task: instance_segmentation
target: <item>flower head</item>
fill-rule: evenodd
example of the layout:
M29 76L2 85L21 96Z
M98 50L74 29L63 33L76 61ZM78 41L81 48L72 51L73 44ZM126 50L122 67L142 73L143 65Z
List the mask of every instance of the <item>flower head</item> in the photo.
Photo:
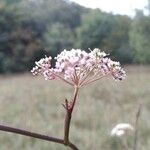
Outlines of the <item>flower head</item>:
M118 124L112 129L111 134L113 136L118 136L119 137L125 134L127 130L133 130L134 129L133 126L127 123L121 123L119 124Z
M56 58L55 57L56 63L54 68L51 67L51 57L46 57L41 59L40 61L36 62L36 66L33 68L31 72L35 75L43 75L46 79L50 80L58 78L62 80L71 85L82 86L83 86L98 80L106 76L111 76L116 80L121 80L125 78L125 71L120 67L120 63L118 62L112 61L109 57L108 59L107 54L99 49L95 48L94 50L88 53L79 49L72 49L69 51L65 50L58 54Z

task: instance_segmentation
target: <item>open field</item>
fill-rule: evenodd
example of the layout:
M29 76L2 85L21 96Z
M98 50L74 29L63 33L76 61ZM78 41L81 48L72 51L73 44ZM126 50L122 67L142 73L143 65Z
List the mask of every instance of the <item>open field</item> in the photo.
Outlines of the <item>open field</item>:
M113 126L121 122L127 122L134 125L136 111L139 103L143 104L141 117L140 118L140 122L139 143L138 141L139 150L150 150L150 75L150 66L145 67L126 67L127 75L126 81L120 82L115 82L114 80L108 79L102 80L95 83L80 90L80 92L77 103L74 110L71 127L71 133L70 137L73 143L76 143L81 150L123 150L119 140L110 136L110 132ZM59 81L46 81L42 78L33 76L29 74L23 74L25 75L0 76L0 123L26 129L41 133L62 137L63 135L64 109L61 104L62 104L65 98L70 98L72 93L72 88ZM65 150L68 148L56 144L29 138L0 131L0 150ZM128 143L132 146L132 135L129 135Z

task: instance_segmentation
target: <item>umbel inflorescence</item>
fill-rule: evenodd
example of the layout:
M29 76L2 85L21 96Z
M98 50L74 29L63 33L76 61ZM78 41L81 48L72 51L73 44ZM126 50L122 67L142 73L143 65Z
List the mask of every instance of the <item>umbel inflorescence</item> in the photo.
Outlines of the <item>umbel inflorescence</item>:
M72 49L69 51L65 50L63 51L54 58L56 60L55 67L51 67L51 62L52 58L46 56L40 60L34 63L37 65L33 68L31 72L35 75L42 75L44 76L46 80L51 80L59 78L60 79L71 85L81 87L107 76L111 76L116 80L121 80L125 78L125 71L120 67L120 63L111 60L106 53L97 48L96 48L88 53L85 51L78 49Z
M78 49L72 49L69 51L65 50L58 54L56 58L53 58L57 61L56 62L54 67L52 67L51 62L52 58L46 56L40 60L36 62L35 61L36 65L32 70L33 75L43 75L46 80L49 80L60 79L64 81L70 85L74 87L74 92L72 97L68 102L68 99L65 99L65 103L63 105L66 111L64 126L64 136L63 138L59 138L41 134L24 130L7 126L3 125L0 125L0 130L13 133L31 137L43 140L54 142L60 144L62 144L69 147L73 150L79 150L79 149L76 145L71 142L69 136L70 126L72 115L73 110L76 102L79 90L79 88L86 85L96 81L104 77L111 76L116 80L121 80L125 78L125 71L120 67L120 63L118 62L113 61L109 58L107 54L99 49L96 48L92 51L91 49L88 54L88 52ZM124 128L118 128L118 126L116 130L115 128L112 134L115 134L119 132L119 135L124 134Z

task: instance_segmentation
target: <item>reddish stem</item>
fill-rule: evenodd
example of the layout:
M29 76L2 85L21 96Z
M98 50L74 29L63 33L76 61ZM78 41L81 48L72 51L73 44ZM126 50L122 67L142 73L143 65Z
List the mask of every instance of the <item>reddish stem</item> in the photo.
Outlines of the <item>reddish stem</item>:
M68 145L69 141L69 138L70 124L72 116L72 114L75 104L77 98L78 92L79 87L77 86L75 86L73 98L72 102L71 102L69 106L68 102L67 100L65 104L66 106L65 105L66 111L66 116L65 120L64 135L64 144L67 145Z

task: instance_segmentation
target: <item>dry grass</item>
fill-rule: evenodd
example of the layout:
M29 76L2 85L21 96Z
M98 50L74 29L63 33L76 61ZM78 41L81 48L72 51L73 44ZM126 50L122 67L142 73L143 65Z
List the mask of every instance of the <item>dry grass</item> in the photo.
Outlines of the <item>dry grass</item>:
M118 150L122 149L118 139L110 137L111 128L118 123L123 122L128 122L133 124L135 119L135 114L139 103L142 102L143 106L142 114L140 120L140 128L139 141L138 145L140 150L148 150L150 146L150 122L149 118L150 114L150 66L145 67L128 67L127 76L126 80L119 83L109 79L102 80L83 89L81 89L75 109L73 114L73 118L71 126L71 134L70 136L73 142L76 143L81 150ZM61 82L50 81L48 82L41 78L32 76L28 74L23 75L7 76L0 76L0 123L18 127L51 135L62 137L63 133L64 111L61 105L65 98L70 98L72 93L72 89ZM0 131L0 150L65 150L68 148L56 144L37 140L17 135L6 133ZM130 134L128 141L130 146L133 143L132 136Z

